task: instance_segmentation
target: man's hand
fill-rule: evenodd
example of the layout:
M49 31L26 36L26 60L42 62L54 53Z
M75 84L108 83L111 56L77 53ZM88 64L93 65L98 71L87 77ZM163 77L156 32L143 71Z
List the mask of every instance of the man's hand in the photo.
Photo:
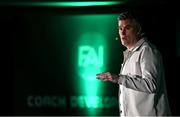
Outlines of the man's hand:
M105 72L103 73L98 74L97 73L96 78L104 81L113 81L113 77L111 73L109 72Z

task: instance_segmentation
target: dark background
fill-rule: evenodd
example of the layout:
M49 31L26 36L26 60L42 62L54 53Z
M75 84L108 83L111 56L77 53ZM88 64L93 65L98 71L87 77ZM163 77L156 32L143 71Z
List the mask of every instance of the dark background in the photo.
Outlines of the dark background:
M43 40L44 45L34 45L36 38L33 38L33 35L39 35L35 28L32 32L29 27L32 27L33 21L29 20L29 17L37 15L37 21L40 14L41 15L49 15L49 17L58 15L91 14L102 14L113 13L111 14L119 13L128 9L134 11L141 21L144 31L149 38L149 40L157 46L162 54L164 62L165 71L168 96L171 109L172 115L180 115L179 108L180 101L179 100L179 73L180 57L180 24L176 9L170 2L158 1L132 1L125 4L108 6L94 7L73 7L69 8L59 7L39 7L15 6L1 5L1 15L0 20L1 26L1 53L2 63L1 88L2 92L1 99L2 104L1 105L2 109L0 114L3 115L84 115L82 110L74 109L39 109L29 110L23 103L23 96L26 96L25 91L29 90L35 94L43 94L52 95L58 93L56 88L52 94L48 94L48 87L55 85L59 85L53 80L45 80L51 77L56 77L57 70L61 70L63 77L69 77L71 65L72 64L64 61L68 61L68 54L64 50L63 46L67 44L66 39L62 40L60 47L61 49L60 53L67 56L61 57L63 69L56 64L57 59L53 52L54 49L51 44L52 42L47 39L48 35L46 31L47 25L43 25L41 27L44 31L43 36L39 38L38 43L39 43ZM116 56L112 55L111 57L112 64L109 65L109 70L116 73L119 73L119 57L123 57L118 55ZM72 81L63 80L63 83L58 88L65 88L61 93L68 96L72 93L66 85ZM118 108L107 110L101 110L100 115L118 115ZM109 95L117 96L118 88L111 84L107 84L112 92ZM46 56L50 62L47 67L45 64L47 60L41 61L41 57L37 57L38 53L42 56ZM110 53L118 53L119 49L118 45L112 42L115 46ZM24 69L29 69L21 73L18 73L19 69ZM49 22L49 19L44 19L44 22ZM36 47L41 49L37 52ZM47 49L45 54L43 48ZM36 77L32 77L31 74L36 75ZM41 85L42 79L45 83ZM29 49L31 53L26 53ZM40 85L42 89L37 89ZM32 59L31 63L27 62ZM46 87L47 90L42 90Z

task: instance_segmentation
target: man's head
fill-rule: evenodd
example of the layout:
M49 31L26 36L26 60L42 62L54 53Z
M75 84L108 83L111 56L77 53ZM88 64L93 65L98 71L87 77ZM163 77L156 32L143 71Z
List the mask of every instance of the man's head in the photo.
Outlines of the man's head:
M118 18L118 22L119 34L121 39L121 43L125 46L130 50L131 50L139 39L139 35L141 34L141 27L139 23L137 21L132 15L131 13L127 12L123 12L123 14L122 12Z

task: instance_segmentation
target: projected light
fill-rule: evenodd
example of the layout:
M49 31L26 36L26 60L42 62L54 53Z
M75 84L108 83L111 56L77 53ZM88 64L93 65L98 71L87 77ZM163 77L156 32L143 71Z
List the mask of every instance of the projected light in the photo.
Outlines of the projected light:
M20 2L10 3L7 5L22 6L43 6L47 7L45 6L50 7L79 7L94 6L104 6L113 5L124 4L124 2L122 1L86 1L82 2Z
M99 82L96 78L96 74L104 71L105 69L105 58L107 54L104 54L104 50L106 46L106 42L105 38L102 33L98 32L94 32L89 26L87 33L85 30L79 38L78 57L78 73L80 78L82 79L80 90L82 90L87 97L97 96L101 90L101 86L100 81ZM96 108L97 106L98 101L97 98L86 98L89 105L87 106L90 108ZM88 18L84 22L93 21L92 18L98 18L98 16L96 17L91 16L87 16ZM91 113L89 114L95 113L95 111L87 111ZM92 24L90 22L88 23ZM86 24L88 25L90 24Z
M79 45L78 52L78 65L80 69L80 74L83 79L88 80L95 80L96 74L104 70L103 68L104 62L104 41L103 36L97 33L93 33L93 32L91 33L87 33L83 34L81 38L79 39L81 40L80 42L82 43L80 47Z
M71 26L73 26L76 33L75 32L76 37L74 37L71 39L77 38L75 51L74 51L76 58L76 67L75 69L78 75L79 79L77 77L78 92L82 95L84 95L86 104L80 106L85 106L90 109L87 109L87 114L90 115L96 115L94 114L98 112L96 109L93 110L93 108L99 108L100 107L99 103L101 103L100 98L96 98L101 95L102 95L102 88L103 82L96 79L96 74L107 70L108 51L107 47L108 41L111 41L110 34L113 33L109 31L116 27L116 21L117 15L101 15L95 14L97 15L76 15L74 16L70 19L72 23ZM78 100L74 97L72 101L76 100ZM81 101L82 100L80 97L77 99ZM84 101L80 103L84 103ZM103 104L102 107L103 109Z

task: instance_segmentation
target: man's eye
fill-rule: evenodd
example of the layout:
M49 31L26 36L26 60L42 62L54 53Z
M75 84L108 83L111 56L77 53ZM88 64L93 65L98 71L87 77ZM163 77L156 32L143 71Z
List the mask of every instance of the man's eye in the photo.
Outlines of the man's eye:
M126 29L129 30L132 28L129 26L127 26Z
M122 30L121 26L120 28L119 26L119 30Z

